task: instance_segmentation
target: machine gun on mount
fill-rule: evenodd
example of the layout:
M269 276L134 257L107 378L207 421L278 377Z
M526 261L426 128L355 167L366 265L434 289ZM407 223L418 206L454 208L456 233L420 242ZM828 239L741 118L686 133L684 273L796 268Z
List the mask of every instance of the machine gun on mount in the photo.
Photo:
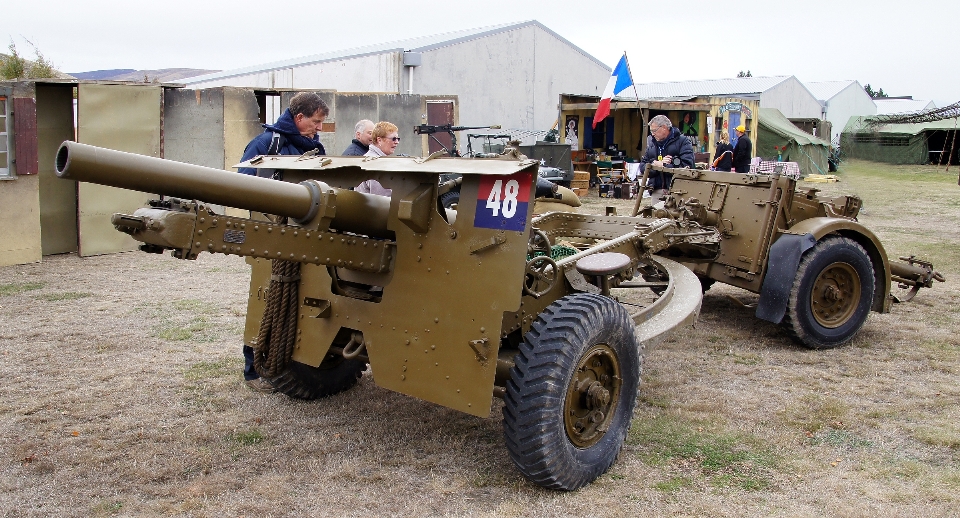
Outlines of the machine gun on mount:
M415 133L427 136L441 146L443 154L453 157L463 157L457 147L457 132L478 129L500 129L501 125L480 126L425 125L414 126ZM577 207L581 204L575 194L567 189L560 190L556 184L541 178L538 169L536 190L537 198L556 200L573 208ZM460 199L460 190L459 175L454 174L441 175L440 202L443 207L449 209L455 208ZM499 155L490 153L479 154L473 153L471 144L468 140L468 158L494 158ZM448 134L452 140L449 149L435 134ZM494 135L495 138L510 138L510 135ZM431 157L441 153L435 152ZM507 147L505 151L511 149Z
M501 125L485 126L454 126L450 124L440 125L431 125L424 124L414 127L415 133L419 135L426 135L440 146L445 153L452 157L462 157L457 147L457 138L456 133L462 131L478 129L501 129ZM449 149L441 140L436 137L437 133L450 135L451 141Z

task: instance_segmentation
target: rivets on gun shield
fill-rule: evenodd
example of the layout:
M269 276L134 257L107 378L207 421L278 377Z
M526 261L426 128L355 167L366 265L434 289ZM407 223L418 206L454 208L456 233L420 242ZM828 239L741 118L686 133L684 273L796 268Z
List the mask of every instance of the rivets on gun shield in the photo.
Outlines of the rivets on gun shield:
M267 227L267 232L270 233L272 232L272 227Z
M285 234L285 229L280 229L280 232L282 235Z
M203 230L198 230L197 233L198 235L202 235L203 234Z

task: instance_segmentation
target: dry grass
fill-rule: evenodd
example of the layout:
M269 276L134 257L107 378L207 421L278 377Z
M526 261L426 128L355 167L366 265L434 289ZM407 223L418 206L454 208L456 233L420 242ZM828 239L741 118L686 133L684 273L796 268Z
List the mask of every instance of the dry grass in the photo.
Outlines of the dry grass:
M706 294L699 323L648 354L637 414L625 450L610 472L583 490L567 494L538 489L516 473L502 444L498 401L487 419L479 419L378 388L368 372L356 388L326 400L304 402L250 392L241 384L239 344L246 301L247 266L237 257L205 256L193 263L138 252L83 259L72 256L46 257L43 263L0 269L0 516L299 516L340 515L615 516L710 515L955 516L960 505L960 331L958 276L960 268L960 194L955 175L921 167L891 167L852 161L844 165L841 184L817 184L827 192L861 194L866 201L862 220L881 237L891 256L913 252L932 259L949 280L885 314L873 314L852 344L831 351L812 351L796 346L779 327L758 320L728 297L754 303L758 296L719 284ZM586 209L600 212L606 203L588 197ZM622 214L633 202L616 201Z

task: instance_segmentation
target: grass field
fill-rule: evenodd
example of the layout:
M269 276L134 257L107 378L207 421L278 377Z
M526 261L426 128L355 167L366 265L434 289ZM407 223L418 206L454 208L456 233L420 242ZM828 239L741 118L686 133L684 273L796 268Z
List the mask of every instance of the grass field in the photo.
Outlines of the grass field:
M236 257L202 255L195 263L138 252L80 259L72 255L46 257L41 264L0 267L0 516L652 516L957 516L960 503L960 196L956 170L850 161L842 164L839 184L800 184L832 194L858 194L865 200L860 220L880 237L890 257L913 254L932 261L948 280L883 314L872 314L853 342L835 350L813 351L794 344L782 328L753 318L754 294L718 284L705 294L699 323L648 352L634 423L620 458L608 473L580 492L560 493L535 487L516 473L503 446L499 400L492 403L490 418L480 419L381 389L368 371L356 388L312 403L250 392L242 385L240 348L249 266ZM626 214L634 202L586 197L583 211L602 213L607 204Z

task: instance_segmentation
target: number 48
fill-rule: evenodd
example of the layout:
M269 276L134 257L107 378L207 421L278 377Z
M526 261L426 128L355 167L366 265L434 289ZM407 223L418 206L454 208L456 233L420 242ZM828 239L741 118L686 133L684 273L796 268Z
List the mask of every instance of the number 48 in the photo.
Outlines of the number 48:
M517 180L511 180L507 181L505 187L502 180L496 180L492 187L486 202L486 208L491 209L493 217L497 217L501 212L503 217L508 219L514 216L517 209L519 189L519 184ZM503 193L501 202L501 190Z

